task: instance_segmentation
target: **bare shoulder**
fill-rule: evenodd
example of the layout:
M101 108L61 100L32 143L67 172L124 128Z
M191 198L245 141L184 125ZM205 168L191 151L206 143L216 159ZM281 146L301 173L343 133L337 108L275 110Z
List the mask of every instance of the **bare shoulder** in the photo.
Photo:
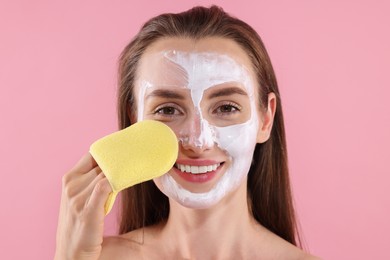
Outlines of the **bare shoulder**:
M295 256L290 259L299 260L320 260L322 259L318 257L310 254L304 251L299 248L296 248L296 254L293 255Z
M299 259L301 260L321 260L323 259L316 256L305 253L305 255L301 256L303 257Z
M131 256L131 259L148 259L151 257L149 255L154 252L155 246L155 236L156 228L152 227L147 227L139 229L117 236L105 237L102 246L102 252L100 258L101 260L110 259L127 259Z
M310 254L299 247L296 246L280 238L281 244L281 248L285 249L280 251L283 253L281 254L283 254L281 259L302 260L321 260L321 259L315 256Z
M321 260L321 258L317 257L306 252L300 248L287 242L283 240L279 253L281 254L278 259L282 259L301 260Z
M305 253L305 254L302 258L302 260L322 260L322 258L312 255Z
M258 256L262 255L262 258L271 259L277 259L300 260L321 260L321 259L306 252L302 249L292 244L273 233L266 229L261 227L263 234L263 239L260 238L256 241L262 241L262 246L256 245Z
M321 258L319 258L306 252L299 248L293 245L289 244L288 246L284 247L285 249L280 252L281 254L278 259L282 259L301 260L321 260Z
M138 241L126 238L121 235L117 236L105 237L103 241L102 248L102 252L100 258L101 260L110 259L124 259L130 257L128 256L133 256L137 259L141 259L142 255L142 244Z

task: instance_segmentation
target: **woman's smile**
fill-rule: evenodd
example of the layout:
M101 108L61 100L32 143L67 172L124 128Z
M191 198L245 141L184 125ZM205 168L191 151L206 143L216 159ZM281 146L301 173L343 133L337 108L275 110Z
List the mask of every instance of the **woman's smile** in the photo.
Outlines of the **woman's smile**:
M177 162L173 168L176 175L188 182L195 183L202 183L210 181L214 179L217 175L221 173L220 169L221 169L224 163L223 161L221 162L213 160L193 160L189 159L183 160L177 160Z

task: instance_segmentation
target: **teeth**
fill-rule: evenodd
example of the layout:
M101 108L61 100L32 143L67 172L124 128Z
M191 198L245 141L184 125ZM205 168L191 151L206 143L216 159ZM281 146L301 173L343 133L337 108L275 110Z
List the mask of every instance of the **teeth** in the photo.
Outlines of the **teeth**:
M195 174L199 173L199 167L197 166L191 166L191 173Z
M199 166L199 172L202 173L206 173L207 171L207 166Z
M187 172L193 174L200 174L208 172L215 171L220 165L220 163L217 163L217 164L205 166L194 166L188 165L176 164L176 168L183 172Z

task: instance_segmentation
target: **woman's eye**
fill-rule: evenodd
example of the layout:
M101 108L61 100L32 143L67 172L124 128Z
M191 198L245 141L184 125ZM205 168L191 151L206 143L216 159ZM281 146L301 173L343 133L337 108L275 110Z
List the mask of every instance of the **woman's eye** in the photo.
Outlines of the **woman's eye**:
M161 114L174 115L175 113L175 108L171 107L165 107L160 109L156 112L159 114Z
M154 112L154 114L162 116L174 116L182 114L180 110L172 106L165 106L163 107L158 107Z
M219 106L219 111L224 113L225 112L231 112L237 110L236 108L230 105L224 105L220 107Z
M240 111L241 109L238 105L234 104L224 104L216 108L214 112L217 114L219 114L223 115L235 113Z

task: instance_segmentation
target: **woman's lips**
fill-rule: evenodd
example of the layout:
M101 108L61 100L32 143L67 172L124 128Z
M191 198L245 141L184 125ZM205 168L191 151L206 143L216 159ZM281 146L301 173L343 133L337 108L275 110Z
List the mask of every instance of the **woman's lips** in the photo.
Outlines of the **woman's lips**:
M200 161L178 160L173 168L175 172L182 178L188 182L201 183L209 181L215 177L222 167L223 163L209 160L205 161L205 160Z
M174 166L178 169L183 172L185 172L193 174L203 174L209 172L215 171L220 165L220 163L215 163L217 164L198 166L194 165L190 165L178 164L178 163Z

